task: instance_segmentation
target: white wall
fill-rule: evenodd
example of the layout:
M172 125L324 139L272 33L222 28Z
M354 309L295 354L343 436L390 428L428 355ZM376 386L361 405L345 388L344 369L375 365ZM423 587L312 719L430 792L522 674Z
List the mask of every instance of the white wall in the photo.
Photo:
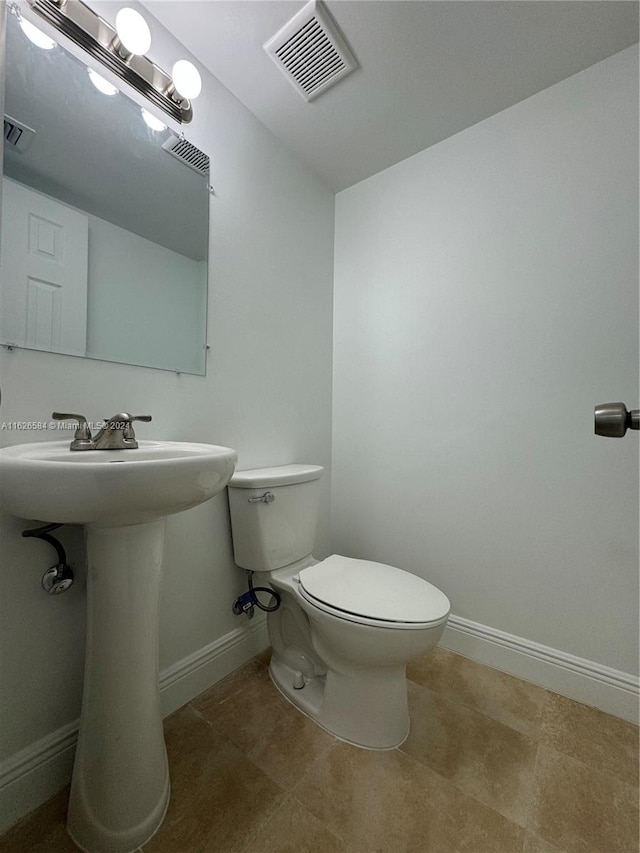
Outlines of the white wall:
M638 436L615 441L593 435L593 405L614 399L638 406L638 48L630 48L337 195L334 288L334 377L332 550L390 563L424 576L448 594L455 615L626 673L638 672Z
M197 374L203 372L206 312L206 263L194 260L89 213L87 341L87 354L97 358L114 359L131 364L145 364Z
M208 311L210 351L206 378L29 351L0 352L2 387L1 422L46 420L53 410L83 412L93 421L123 410L153 414L153 423L138 425L138 437L210 442L234 447L239 454L239 468L307 461L330 467L331 356L333 233L333 195L277 142L274 137L211 76L207 74L186 137L212 157L210 284ZM20 532L29 522L0 515L0 759L10 757L1 768L15 769L11 756L78 718L82 677L85 595L82 538L77 527L61 531L79 581L63 597L48 597L40 587L40 576L53 562L53 551L43 542L21 540ZM231 613L232 600L247 586L244 574L233 565L225 492L204 505L168 520L161 611L160 666L163 671L246 623ZM154 60L168 68L185 51L153 21ZM0 430L0 444L72 437L61 434ZM318 553L327 554L329 473L324 478Z

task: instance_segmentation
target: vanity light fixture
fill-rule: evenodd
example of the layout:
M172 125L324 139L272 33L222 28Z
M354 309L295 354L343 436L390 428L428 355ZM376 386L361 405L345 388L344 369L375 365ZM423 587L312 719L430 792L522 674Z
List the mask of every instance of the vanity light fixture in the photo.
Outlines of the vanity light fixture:
M91 68L87 68L89 77L94 86L102 93L109 96L115 95L118 91L117 87L98 74Z
M148 111L142 108L141 113L144 120L147 125L151 130L159 132L165 130L166 130L166 125Z
M38 47L45 50L49 50L55 47L55 41L43 33L30 22L20 17L19 20L20 27L29 40Z
M199 94L202 85L200 75L193 64L185 60L177 61L174 66L175 79L145 56L151 45L150 29L141 14L128 7L120 9L116 16L116 28L101 18L81 0L22 0L39 16L119 77L132 86L155 106L181 125L190 122L193 114L191 100ZM8 6L18 17L24 30L25 24L37 31L33 25L21 18L16 0ZM55 42L42 34L53 48Z

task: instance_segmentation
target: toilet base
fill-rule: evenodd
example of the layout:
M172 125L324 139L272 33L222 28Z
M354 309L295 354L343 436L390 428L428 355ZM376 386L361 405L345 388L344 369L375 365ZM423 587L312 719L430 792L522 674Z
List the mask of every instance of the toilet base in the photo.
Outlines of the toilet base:
M358 747L373 750L391 750L401 745L408 736L410 727L405 667L363 668L342 674L330 670L326 674L305 680L303 688L297 690L294 686L300 676L274 652L269 667L272 681L288 701L322 728L339 739Z

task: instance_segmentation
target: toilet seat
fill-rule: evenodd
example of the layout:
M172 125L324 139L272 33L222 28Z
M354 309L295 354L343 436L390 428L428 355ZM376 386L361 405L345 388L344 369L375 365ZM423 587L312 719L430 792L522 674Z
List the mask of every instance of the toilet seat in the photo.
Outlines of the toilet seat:
M446 621L450 611L450 603L446 596L430 583L406 571L380 563L334 555L299 572L299 591L303 598L314 606L339 618L377 627L412 629L434 627Z

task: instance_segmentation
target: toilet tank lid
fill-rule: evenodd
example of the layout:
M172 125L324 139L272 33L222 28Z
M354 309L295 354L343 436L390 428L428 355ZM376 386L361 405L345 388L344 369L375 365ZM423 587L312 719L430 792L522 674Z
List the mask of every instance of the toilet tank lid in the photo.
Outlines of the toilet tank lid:
M229 481L229 486L239 488L262 488L280 486L306 482L318 479L322 476L324 470L323 466L308 464L289 464L280 466L250 469L241 471L236 471Z

